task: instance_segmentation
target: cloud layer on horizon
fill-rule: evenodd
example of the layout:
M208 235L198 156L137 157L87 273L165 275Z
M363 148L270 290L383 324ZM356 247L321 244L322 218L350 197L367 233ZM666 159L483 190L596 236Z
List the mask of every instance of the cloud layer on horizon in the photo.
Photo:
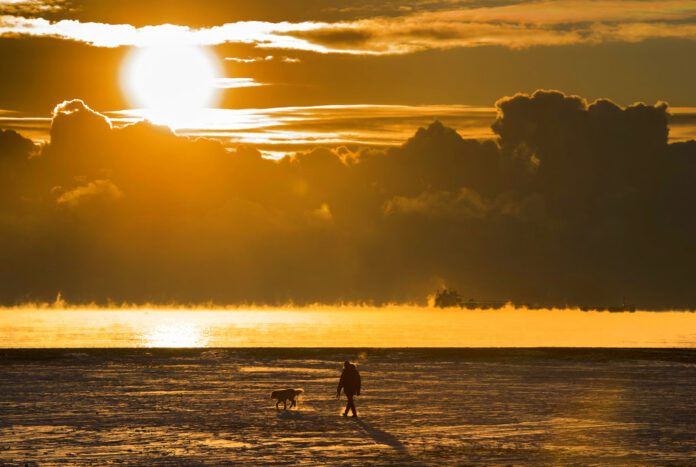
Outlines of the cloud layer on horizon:
M459 105L327 105L249 109L203 109L177 122L167 121L178 136L203 137L221 142L227 148L235 148L241 145L251 145L267 156L281 157L290 152L305 151L318 147L334 148L342 145L354 150L364 147L374 148L400 145L413 134L414 128L428 125L437 119L447 126L455 128L465 139L489 139L496 136L490 128L496 117L496 107L475 107ZM12 129L38 143L49 142L51 119L25 116L20 113L7 111L0 114L0 128ZM696 108L669 107L669 142L696 140ZM113 125L119 127L147 118L148 111L125 110L106 113Z
M464 140L456 131L437 122L419 130L401 146L384 149L317 148L268 161L253 146L227 150L217 141L176 136L170 129L142 121L121 128L77 99L55 107L48 145L38 146L11 130L0 131L0 246L0 257L5 265L0 276L0 302L8 305L29 300L51 301L60 292L69 302L248 303L271 304L424 302L427 295L444 285L456 288L466 296L550 305L613 304L625 297L643 307L695 307L696 293L692 286L696 228L694 181L696 177L696 141L668 143L668 106L637 104L624 109L605 99L593 103L555 91L539 91L498 100L493 141Z

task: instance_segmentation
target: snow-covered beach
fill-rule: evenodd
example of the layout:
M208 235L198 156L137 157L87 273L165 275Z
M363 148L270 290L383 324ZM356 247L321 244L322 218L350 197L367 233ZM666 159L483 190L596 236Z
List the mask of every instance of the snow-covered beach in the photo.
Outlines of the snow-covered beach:
M178 465L261 464L411 464L415 465L466 464L685 464L696 460L696 350L589 349L90 349L0 350L0 463L49 465L164 464ZM335 390L342 363L346 358L356 361L363 377L363 395L357 400L359 419L343 419L339 414L346 400L336 401ZM305 390L298 410L274 410L269 391L296 386Z

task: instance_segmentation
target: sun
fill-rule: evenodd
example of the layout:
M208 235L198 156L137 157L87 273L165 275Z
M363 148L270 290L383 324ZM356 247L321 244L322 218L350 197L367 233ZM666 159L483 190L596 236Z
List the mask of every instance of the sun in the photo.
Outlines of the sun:
M159 45L150 47L134 49L125 60L122 70L121 82L130 104L145 111L146 117L159 123L168 123L184 119L193 112L201 109L215 106L219 96L219 90L215 85L220 76L220 66L217 57L209 50L201 47L184 45Z

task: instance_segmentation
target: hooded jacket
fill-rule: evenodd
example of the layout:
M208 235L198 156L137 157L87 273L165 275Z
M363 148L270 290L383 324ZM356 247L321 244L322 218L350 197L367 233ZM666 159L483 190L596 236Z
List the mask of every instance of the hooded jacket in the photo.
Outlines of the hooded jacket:
M342 388L346 395L353 394L360 395L361 382L361 378L359 372L354 364L350 364L349 366L344 369L339 382L337 391L339 394Z

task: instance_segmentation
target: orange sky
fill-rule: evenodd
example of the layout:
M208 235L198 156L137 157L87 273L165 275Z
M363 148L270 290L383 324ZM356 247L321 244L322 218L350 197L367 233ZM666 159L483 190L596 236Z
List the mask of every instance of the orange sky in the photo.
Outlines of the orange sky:
M691 269L696 259L693 181L696 61L696 4L692 1L596 1L360 0L322 0L234 2L215 0L187 1L0 0L0 110L0 260L9 266L0 273L0 302L8 305L64 295L72 302L239 303L277 304L340 303L422 303L438 288L453 287L467 298L488 298L544 306L618 305L626 300L642 308L693 308L696 304Z
M675 106L696 106L696 93L690 85L696 69L688 57L694 54L696 6L691 0L647 1L517 1L487 2L470 0L388 1L357 0L349 6L338 0L301 0L290 5L268 0L253 2L200 1L194 10L186 0L104 2L92 0L5 0L0 3L0 56L11 65L0 72L0 108L45 117L59 101L80 97L102 112L123 110L136 105L123 88L119 75L133 47L145 48L163 44L208 46L220 62L220 85L223 89L220 108L269 108L297 106L361 104L490 106L501 96L543 88L579 94L591 100L604 96L626 106L636 101L666 100Z

